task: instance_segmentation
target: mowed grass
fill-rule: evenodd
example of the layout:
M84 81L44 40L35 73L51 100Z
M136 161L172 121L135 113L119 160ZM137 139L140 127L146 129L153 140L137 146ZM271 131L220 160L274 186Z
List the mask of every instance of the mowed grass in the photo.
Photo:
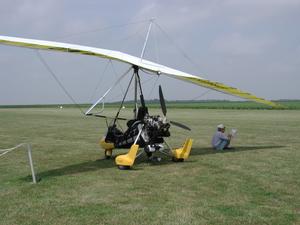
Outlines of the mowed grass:
M130 171L119 171L112 160L105 160L97 142L106 130L105 120L82 116L77 109L33 108L35 109L0 109L0 149L12 147L22 142L32 143L34 164L41 181L35 185L31 183L30 171L25 151L19 150L8 154L0 158L0 225L23 224L152 224L300 224L300 113L296 110L248 110L170 109L168 113L169 119L185 123L193 129L190 133L172 126L172 137L167 141L172 147L181 146L186 137L192 137L194 141L191 157L183 163L174 163L165 157L162 162L154 164L142 160L138 161ZM238 128L238 137L232 141L235 150L224 152L215 152L210 147L210 140L218 123L223 123L229 128ZM106 110L106 115L114 115L115 110L110 108ZM132 112L126 109L121 116L130 116ZM114 151L114 155L124 153L126 150ZM153 113L160 113L159 109L149 109Z

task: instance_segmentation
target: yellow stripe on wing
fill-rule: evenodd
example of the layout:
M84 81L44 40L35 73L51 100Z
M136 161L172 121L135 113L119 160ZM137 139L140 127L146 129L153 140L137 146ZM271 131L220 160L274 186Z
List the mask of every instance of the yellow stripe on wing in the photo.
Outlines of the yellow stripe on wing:
M260 98L247 92L242 91L236 88L228 86L224 84L218 82L214 82L209 80L193 77L183 77L183 79L195 84L211 89L228 94L246 99L264 104L268 105L274 108L284 108L282 105L274 103L274 102L266 100L262 98Z

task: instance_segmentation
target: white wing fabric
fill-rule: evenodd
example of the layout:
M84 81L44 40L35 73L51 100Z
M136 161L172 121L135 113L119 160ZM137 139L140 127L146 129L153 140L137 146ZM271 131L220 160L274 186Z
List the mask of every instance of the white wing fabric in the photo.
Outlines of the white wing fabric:
M10 45L28 48L66 52L100 57L103 58L120 61L131 65L135 65L143 69L159 74L164 74L168 76L195 84L201 86L221 92L235 96L265 104L276 108L282 107L281 106L273 102L255 96L251 94L218 82L215 82L196 76L177 70L173 69L169 67L146 60L124 53L117 51L91 47L79 45L56 42L39 40L19 38L16 37L0 36L0 44Z

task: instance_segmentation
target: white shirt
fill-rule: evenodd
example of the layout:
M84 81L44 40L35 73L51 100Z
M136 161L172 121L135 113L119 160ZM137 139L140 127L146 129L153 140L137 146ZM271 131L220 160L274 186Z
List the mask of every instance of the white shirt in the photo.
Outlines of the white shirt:
M220 144L222 140L229 140L229 138L223 133L221 131L217 131L214 135L212 139L211 143L214 148L218 146Z

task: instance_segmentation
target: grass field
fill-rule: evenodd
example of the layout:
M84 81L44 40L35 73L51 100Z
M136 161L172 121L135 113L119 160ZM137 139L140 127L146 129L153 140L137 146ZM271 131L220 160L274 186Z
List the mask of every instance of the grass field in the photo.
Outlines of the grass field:
M247 110L252 109L272 109L270 106L254 102L246 101L237 101L215 100L204 100L200 101L167 101L167 105L169 109L173 108L180 109L187 109L185 108L192 109L243 109ZM280 105L286 109L293 110L300 110L300 100L278 100L274 102ZM0 105L0 109L3 108L29 108L27 107L36 108L57 108L61 105L55 104L51 105L30 105L32 106L24 105ZM159 100L147 100L147 106L154 108L160 108ZM118 108L121 102L115 102L113 103L106 103L105 106L107 108ZM65 108L74 108L74 104L63 104L62 106ZM134 103L131 101L125 103L125 107L133 107ZM89 108L91 104L80 104L79 106L83 108Z
M193 137L194 144L190 158L185 163L174 163L167 159L158 164L152 164L142 160L136 163L132 171L122 171L117 169L113 160L103 160L103 153L97 143L106 128L105 121L97 118L84 117L75 109L69 108L60 110L55 108L0 109L0 149L12 147L22 142L32 143L35 167L41 180L36 186L30 182L30 172L25 152L20 150L8 154L0 158L0 225L24 224L44 224L164 224L300 224L300 113L296 110L271 110L173 109L168 112L169 119L185 123L193 129L191 133L172 127L172 136L168 142L175 147L180 146L186 137ZM229 128L238 128L238 136L233 142L235 150L224 152L215 152L210 147L210 139L215 130L215 126L222 122ZM106 114L113 115L114 109L108 108ZM152 113L160 113L159 109L152 109ZM129 116L131 112L125 111L123 116ZM125 151L115 151L116 155Z

